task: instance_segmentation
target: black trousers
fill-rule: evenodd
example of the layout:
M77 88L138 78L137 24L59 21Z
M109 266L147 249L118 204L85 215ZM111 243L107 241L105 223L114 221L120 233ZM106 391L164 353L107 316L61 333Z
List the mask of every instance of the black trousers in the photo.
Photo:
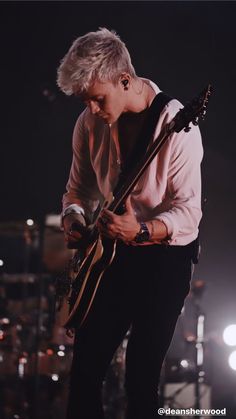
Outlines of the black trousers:
M184 304L184 300L189 291L189 285L191 278L194 247L195 242L186 246L170 246L162 245L140 246L128 246L122 243L118 244L116 254L113 262L104 275L91 311L83 327L76 334L75 339L68 405L67 419L104 419L101 397L102 383L115 351L131 326L131 331L126 353L126 390L128 403L127 410L127 419L156 419L158 406L158 388L160 372L164 358L170 344L178 317Z

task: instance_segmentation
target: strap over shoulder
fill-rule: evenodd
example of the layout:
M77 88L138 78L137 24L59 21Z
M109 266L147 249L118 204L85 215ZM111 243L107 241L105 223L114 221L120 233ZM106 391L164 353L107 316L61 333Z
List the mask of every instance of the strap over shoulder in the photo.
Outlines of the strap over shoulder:
M143 155L145 154L149 144L154 134L155 128L159 119L161 113L164 108L168 102L174 99L163 92L159 92L154 98L148 111L148 114L133 151L125 163L124 167L121 173L117 184L113 193L115 194L121 187L133 169L137 164Z

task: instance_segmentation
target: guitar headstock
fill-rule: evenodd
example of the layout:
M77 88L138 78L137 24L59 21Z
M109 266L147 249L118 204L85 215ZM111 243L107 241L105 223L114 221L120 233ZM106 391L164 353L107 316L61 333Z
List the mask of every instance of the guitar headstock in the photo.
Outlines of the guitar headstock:
M191 128L189 125L192 121L193 125L198 125L201 118L203 120L205 116L208 102L210 96L212 92L212 88L210 84L200 93L200 95L196 97L191 101L187 103L176 115L172 121L174 125L170 127L176 132L180 132L183 128L187 133Z

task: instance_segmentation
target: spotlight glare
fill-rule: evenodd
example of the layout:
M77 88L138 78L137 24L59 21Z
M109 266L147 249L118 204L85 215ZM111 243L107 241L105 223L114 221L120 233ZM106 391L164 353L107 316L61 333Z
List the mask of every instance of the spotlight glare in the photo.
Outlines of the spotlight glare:
M26 223L28 226L33 226L34 225L34 221L32 219L28 219L27 218Z
M236 346L236 324L232 324L228 326L227 326L224 331L223 334L223 339L226 344L230 346Z
M188 368L189 367L189 363L188 360L184 359L182 361L181 359L180 365L184 368Z
M63 345L59 345L59 350L65 351L63 350L65 350L65 346Z
M1 258L0 260L0 266L3 266L4 264L4 262Z
M228 359L229 366L234 370L236 371L236 351L233 351L230 355Z

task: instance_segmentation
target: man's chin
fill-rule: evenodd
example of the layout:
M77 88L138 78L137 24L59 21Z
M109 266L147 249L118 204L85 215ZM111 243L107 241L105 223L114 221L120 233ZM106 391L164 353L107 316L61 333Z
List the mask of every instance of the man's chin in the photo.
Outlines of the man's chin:
M116 121L117 123L118 118L113 117L109 117L105 119L105 123L111 125L115 123Z
M99 118L102 119L105 124L110 125L111 125L117 121L117 118L115 118L111 116L100 116L98 115Z

